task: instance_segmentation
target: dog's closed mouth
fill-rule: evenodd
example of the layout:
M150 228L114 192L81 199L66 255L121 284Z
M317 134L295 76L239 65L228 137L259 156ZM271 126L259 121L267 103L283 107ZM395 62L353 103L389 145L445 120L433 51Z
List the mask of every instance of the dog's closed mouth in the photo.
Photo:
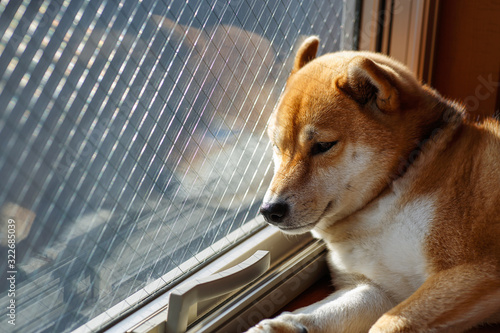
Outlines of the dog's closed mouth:
M319 218L315 221L314 222L303 225L297 226L280 226L278 227L282 230L297 230L305 228L316 225L326 214L330 209L332 205L332 201L330 201L327 205L322 213Z
M312 226L316 224L317 222L318 221L310 223L304 225L294 226L280 226L278 227L282 230L296 230L306 228L310 226Z

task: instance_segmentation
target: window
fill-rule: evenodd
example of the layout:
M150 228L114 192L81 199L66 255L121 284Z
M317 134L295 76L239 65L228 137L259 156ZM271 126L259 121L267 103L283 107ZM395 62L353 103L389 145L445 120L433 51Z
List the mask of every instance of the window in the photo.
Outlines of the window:
M263 227L262 221L254 219L271 176L270 149L265 133L266 123L290 71L293 52L302 38L315 33L322 39L320 52L354 48L354 1L249 0L47 1L13 1L0 3L0 245L5 258L9 250L16 249L13 261L1 260L1 272L12 278L0 297L2 324L14 313L16 331L63 332L78 328L112 308L117 310L100 322L101 328L137 308L160 291L170 287L215 256ZM9 242L8 235L15 224L15 242ZM15 310L7 308L14 299Z

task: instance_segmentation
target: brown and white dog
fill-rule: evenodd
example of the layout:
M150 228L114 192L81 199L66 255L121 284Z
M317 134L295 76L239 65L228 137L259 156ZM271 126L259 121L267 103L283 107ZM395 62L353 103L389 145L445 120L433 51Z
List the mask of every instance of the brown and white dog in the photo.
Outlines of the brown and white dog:
M294 68L269 125L269 135L274 147L275 174L260 210L268 222L291 234L309 232L326 242L336 292L324 300L295 312L262 321L249 332L452 332L463 331L478 324L500 321L500 126L493 118L480 123L469 119L461 106L446 100L429 87L421 84L405 66L383 55L366 52L340 52L316 57L319 40L311 36L301 46L295 59Z

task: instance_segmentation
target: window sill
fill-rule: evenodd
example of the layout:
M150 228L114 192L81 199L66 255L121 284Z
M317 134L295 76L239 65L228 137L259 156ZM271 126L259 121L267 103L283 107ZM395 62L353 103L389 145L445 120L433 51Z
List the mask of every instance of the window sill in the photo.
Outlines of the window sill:
M243 332L263 319L271 317L282 310L289 303L328 273L326 262L326 249L322 241L312 240L293 254L274 266L263 276L227 301L222 303L202 318L189 327L187 332L191 333L198 332L208 333L213 332Z
M188 327L188 332L232 332L245 330L243 323L249 327L261 319L272 315L269 304L277 311L319 279L327 271L324 257L325 249L323 243L313 239L310 234L295 236L285 235L275 227L266 226L202 268L182 282L187 282L214 274L233 266L245 260L258 250L268 250L271 254L271 267L263 276L248 286L224 296L202 303L198 305L198 319ZM170 291L167 291L108 329L107 332L164 332L167 314ZM260 216L250 223L254 228L264 222ZM142 292L150 291L151 286L146 286ZM225 240L231 242L231 234ZM268 308L260 306L258 304L266 304ZM89 329L92 321L85 326ZM217 250L212 247L209 251ZM258 301L257 305L250 306ZM241 319L246 315L246 319Z

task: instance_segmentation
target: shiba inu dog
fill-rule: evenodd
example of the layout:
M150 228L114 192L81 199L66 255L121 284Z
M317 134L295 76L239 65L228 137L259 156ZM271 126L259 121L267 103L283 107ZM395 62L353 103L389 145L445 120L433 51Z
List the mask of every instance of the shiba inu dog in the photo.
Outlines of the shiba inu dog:
M405 66L383 55L366 52L340 52L316 57L319 39L311 36L301 45L295 59L293 69L277 107L271 117L268 134L274 146L275 173L260 210L268 222L291 234L311 231L315 237L323 239L329 250L329 261L336 291L324 300L303 309L259 322L250 332L452 332L463 331L478 324L500 322L500 129L497 120L487 119L481 122L470 119L461 105L446 100L430 87L421 84Z

